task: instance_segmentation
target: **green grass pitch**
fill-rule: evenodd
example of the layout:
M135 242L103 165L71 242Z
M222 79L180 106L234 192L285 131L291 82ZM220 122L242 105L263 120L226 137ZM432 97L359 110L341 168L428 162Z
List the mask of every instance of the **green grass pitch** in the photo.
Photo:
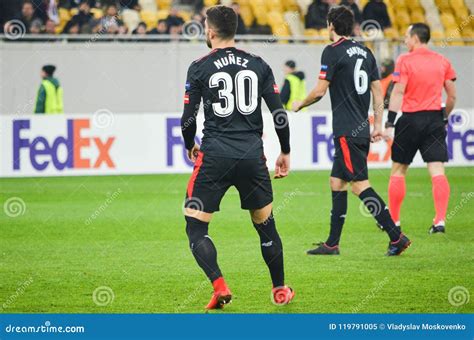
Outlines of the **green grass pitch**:
M17 217L8 217L4 209L0 210L0 311L4 313L31 312L64 313L202 313L211 293L211 287L189 251L182 211L184 193L189 175L150 175L145 176L73 177L13 179L0 179L0 197L2 206L10 197L20 197L25 203L26 210ZM401 257L384 257L388 242L387 235L376 228L373 219L360 213L360 202L355 196L349 195L349 210L341 241L341 255L330 257L309 257L304 253L315 242L325 240L328 233L330 202L329 171L292 172L288 178L273 182L275 194L274 207L276 222L283 241L285 254L286 280L296 291L295 301L284 307L274 306L270 300L271 281L260 253L259 240L246 212L241 210L236 190L232 188L225 197L210 226L210 233L217 247L220 266L234 295L233 303L225 308L225 313L449 313L474 312L473 301L462 304L449 302L448 292L458 285L473 294L473 216L474 168L447 168L447 174L451 183L450 217L445 235L429 235L428 230L434 214L431 192L431 182L426 169L410 169L407 181L408 193L402 209L403 229L414 243ZM388 170L370 170L371 182L375 189L387 200ZM98 287L110 287L108 297L99 293Z

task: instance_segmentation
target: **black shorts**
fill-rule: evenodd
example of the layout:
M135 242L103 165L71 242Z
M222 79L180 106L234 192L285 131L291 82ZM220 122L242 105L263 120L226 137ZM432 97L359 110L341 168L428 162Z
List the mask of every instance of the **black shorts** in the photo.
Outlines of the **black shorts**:
M368 178L367 158L370 147L370 140L367 138L341 136L334 139L335 151L331 176L341 179L348 182L367 180Z
M414 113L404 114L399 118L395 126L395 135L392 147L392 161L404 164L410 164L419 149L424 162L448 162L448 155L446 139L447 134L441 111L424 111Z
M193 173L189 181L186 194L185 207L209 213L212 213L219 210L220 203L225 193L231 186L235 186L239 193L242 209L251 210L262 208L269 204L273 201L273 195L270 177L265 157L257 159L237 159L209 156L200 151L195 164Z

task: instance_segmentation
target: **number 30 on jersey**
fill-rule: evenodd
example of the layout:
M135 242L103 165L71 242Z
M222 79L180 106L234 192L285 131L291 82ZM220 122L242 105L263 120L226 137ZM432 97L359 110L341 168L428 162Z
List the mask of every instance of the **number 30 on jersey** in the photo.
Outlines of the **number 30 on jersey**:
M214 103L212 105L215 115L222 117L226 117L232 114L235 108L243 115L250 115L255 111L258 105L258 78L255 72L248 70L242 70L237 73L233 82L231 75L225 72L218 72L212 75L209 80L209 88L221 88L218 92L220 102ZM246 97L246 92L248 93L247 98ZM248 91L245 90L248 86Z

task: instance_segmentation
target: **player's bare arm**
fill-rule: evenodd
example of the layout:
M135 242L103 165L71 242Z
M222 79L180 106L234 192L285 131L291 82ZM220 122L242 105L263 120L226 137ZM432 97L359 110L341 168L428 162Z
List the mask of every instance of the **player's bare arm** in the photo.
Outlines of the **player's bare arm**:
M373 131L371 135L371 142L378 142L382 137L382 123L384 106L382 92L381 88L381 84L379 80L371 82L371 91L373 100L374 120L374 127Z
M300 111L300 110L317 102L323 98L327 91L329 87L330 82L326 80L322 79L319 79L317 84L315 87L301 103L294 102L293 109L296 112Z
M394 122L396 118L397 112L401 109L403 98L405 92L406 84L400 83L397 82L394 86L390 97L389 108L389 116L388 121L386 124L385 129L383 133L383 138L386 140L393 138L393 134Z
M263 96L263 97L269 109L272 113L276 132L279 140L281 151L276 161L274 178L279 179L288 176L290 168L290 141L289 120L286 112L281 102L280 96L275 93L269 93Z
M445 112L445 118L447 118L454 108L456 100L456 88L454 80L446 80L444 83L444 88L447 94Z

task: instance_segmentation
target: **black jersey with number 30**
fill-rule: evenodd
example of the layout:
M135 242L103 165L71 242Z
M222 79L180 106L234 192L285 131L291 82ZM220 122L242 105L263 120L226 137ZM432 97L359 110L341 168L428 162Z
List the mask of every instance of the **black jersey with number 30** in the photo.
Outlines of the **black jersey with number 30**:
M263 145L262 141L263 125L261 106L261 99L264 99L271 112L280 110L286 120L287 118L282 106L278 90L271 68L260 57L232 47L231 48L215 49L207 55L192 63L188 71L186 84L184 117L195 117L202 97L205 117L201 150L205 153L220 157L244 159L260 158L263 154ZM185 135L186 121L182 122L186 146L188 150L192 147L194 141ZM282 151L289 152L289 144L282 147Z
M368 113L370 106L370 86L372 81L379 80L379 74L375 58L370 50L366 47L355 41L342 38L340 40L326 47L323 52L321 59L321 70L319 76L320 79L324 79L330 82L329 86L333 116L333 131L335 137L345 136L350 137L358 137L369 138L370 134L370 128L368 122Z

